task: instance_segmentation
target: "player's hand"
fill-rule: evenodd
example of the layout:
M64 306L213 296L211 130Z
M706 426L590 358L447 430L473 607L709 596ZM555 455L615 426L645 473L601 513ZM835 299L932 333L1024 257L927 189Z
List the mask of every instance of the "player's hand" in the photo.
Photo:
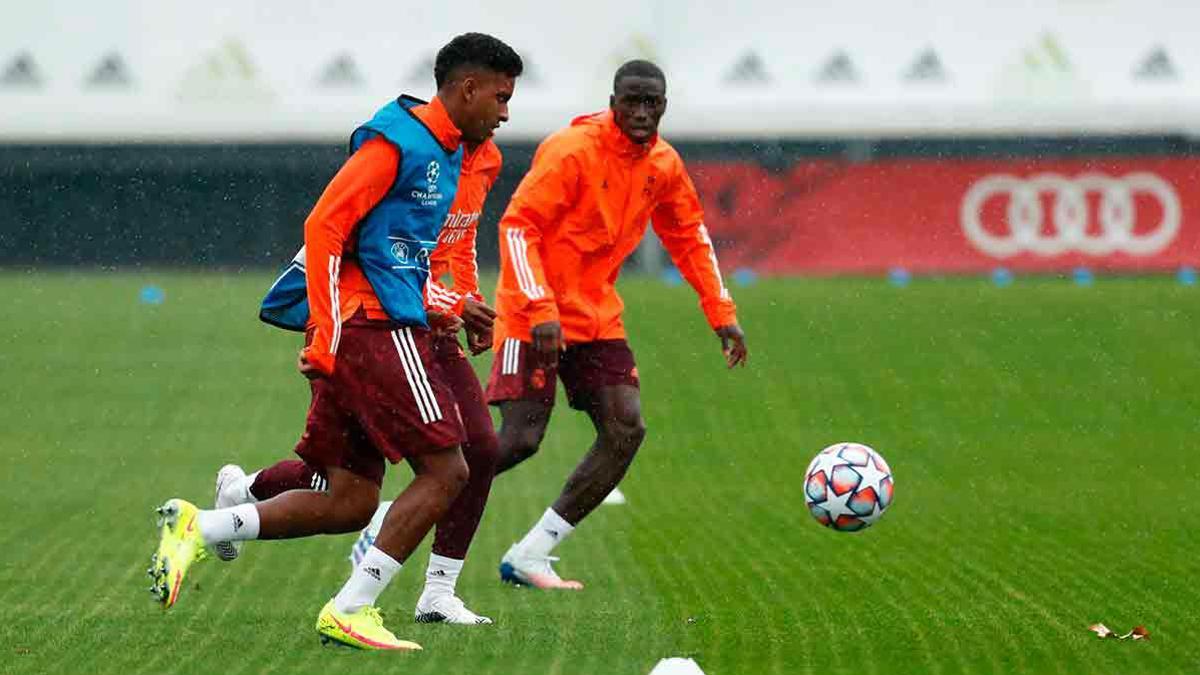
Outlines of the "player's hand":
M722 349L728 368L733 368L737 366L745 366L748 359L748 352L745 342L745 335L741 328L735 323L715 329L717 336L721 339Z
M316 379L323 376L323 373L307 360L305 349L299 352L297 364L300 373L310 380Z
M461 318L453 314L449 314L440 312L431 311L427 313L427 320L434 337L451 337L456 335L459 330L463 327L464 323Z
M464 301L461 317L466 328L478 332L490 332L496 316L496 311L486 304L468 296Z
M486 351L491 348L493 340L493 334L490 328L485 331L476 331L467 325L466 332L468 349L471 355L478 355Z
M561 326L558 321L548 321L533 327L532 332L532 345L534 350L541 358L544 364L552 364L557 362L558 354L563 347L563 342Z

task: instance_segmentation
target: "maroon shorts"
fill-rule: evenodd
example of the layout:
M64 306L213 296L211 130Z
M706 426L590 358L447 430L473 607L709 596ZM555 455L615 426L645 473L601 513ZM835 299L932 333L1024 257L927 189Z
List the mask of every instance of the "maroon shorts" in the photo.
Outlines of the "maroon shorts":
M445 380L453 393L459 418L463 426L467 443L477 446L482 445L494 445L495 432L492 420L478 376L457 339L453 337L441 337L434 340L434 354ZM464 455L469 450L464 446ZM472 463L469 456L468 463Z
M341 467L382 485L385 470L384 459L396 464L404 457L456 446L463 441L463 433L453 395L434 356L433 338L428 330L353 319L343 325L334 376L311 380L312 398L303 435L294 451L312 465Z
M620 385L639 387L639 380L633 353L624 339L600 340L568 346L559 356L557 364L544 362L528 342L510 338L505 340L495 355L487 389L487 401L493 405L510 400L536 400L552 406L555 396L555 379L561 377L570 407L579 410L586 410L594 398L595 392L604 387Z

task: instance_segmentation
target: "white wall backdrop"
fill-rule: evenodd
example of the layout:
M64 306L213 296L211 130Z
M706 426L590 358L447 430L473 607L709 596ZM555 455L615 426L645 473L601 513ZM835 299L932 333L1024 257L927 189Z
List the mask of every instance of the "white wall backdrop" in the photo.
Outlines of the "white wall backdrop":
M471 29L493 33L511 43L526 59L529 75L520 82L504 138L539 138L577 114L605 107L612 69L627 57L656 58L668 73L671 106L665 128L673 136L699 137L1055 133L1191 132L1200 116L1200 3L1182 0L960 0L827 2L776 0L713 2L610 0L607 4L535 1L430 3L384 1L320 2L313 0L107 0L44 0L0 3L0 141L247 140L340 140L382 102L402 91L427 96L432 93L431 55L451 36Z

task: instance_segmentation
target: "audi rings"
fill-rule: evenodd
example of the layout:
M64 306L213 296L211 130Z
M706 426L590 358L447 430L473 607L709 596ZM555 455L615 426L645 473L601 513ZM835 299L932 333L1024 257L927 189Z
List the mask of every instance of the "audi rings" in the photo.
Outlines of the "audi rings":
M961 224L968 239L981 251L1001 259L1025 252L1048 257L1076 251L1095 256L1102 256L1120 252L1136 256L1151 256L1168 246L1179 232L1181 224L1181 204L1177 193L1168 182L1151 173L1131 173L1117 178L1093 172L1073 178L1047 173L1024 179L1007 175L988 176L972 184L964 196L961 208ZM1161 207L1161 220L1148 230L1134 232L1138 222L1135 195L1140 193L1152 197ZM1007 196L1007 231L984 228L982 213L987 200ZM1099 194L1097 222L1093 222L1088 203L1088 194ZM1043 194L1052 195L1052 206L1048 213L1043 207ZM1048 214L1051 227L1046 228Z

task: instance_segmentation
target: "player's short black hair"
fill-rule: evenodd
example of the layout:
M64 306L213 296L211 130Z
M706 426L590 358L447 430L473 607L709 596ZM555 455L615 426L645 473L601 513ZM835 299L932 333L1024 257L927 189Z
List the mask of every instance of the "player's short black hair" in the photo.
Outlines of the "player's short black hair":
M622 65L616 70L613 81L613 88L615 93L618 83L622 78L630 76L639 77L644 77L658 80L662 83L665 91L666 85L666 80L665 75L659 66L647 60L635 59L627 62Z
M482 33L471 32L456 36L439 50L435 60L434 73L436 85L440 88L451 79L455 72L465 67L480 67L515 78L523 73L523 63L519 55L508 45L494 36Z

